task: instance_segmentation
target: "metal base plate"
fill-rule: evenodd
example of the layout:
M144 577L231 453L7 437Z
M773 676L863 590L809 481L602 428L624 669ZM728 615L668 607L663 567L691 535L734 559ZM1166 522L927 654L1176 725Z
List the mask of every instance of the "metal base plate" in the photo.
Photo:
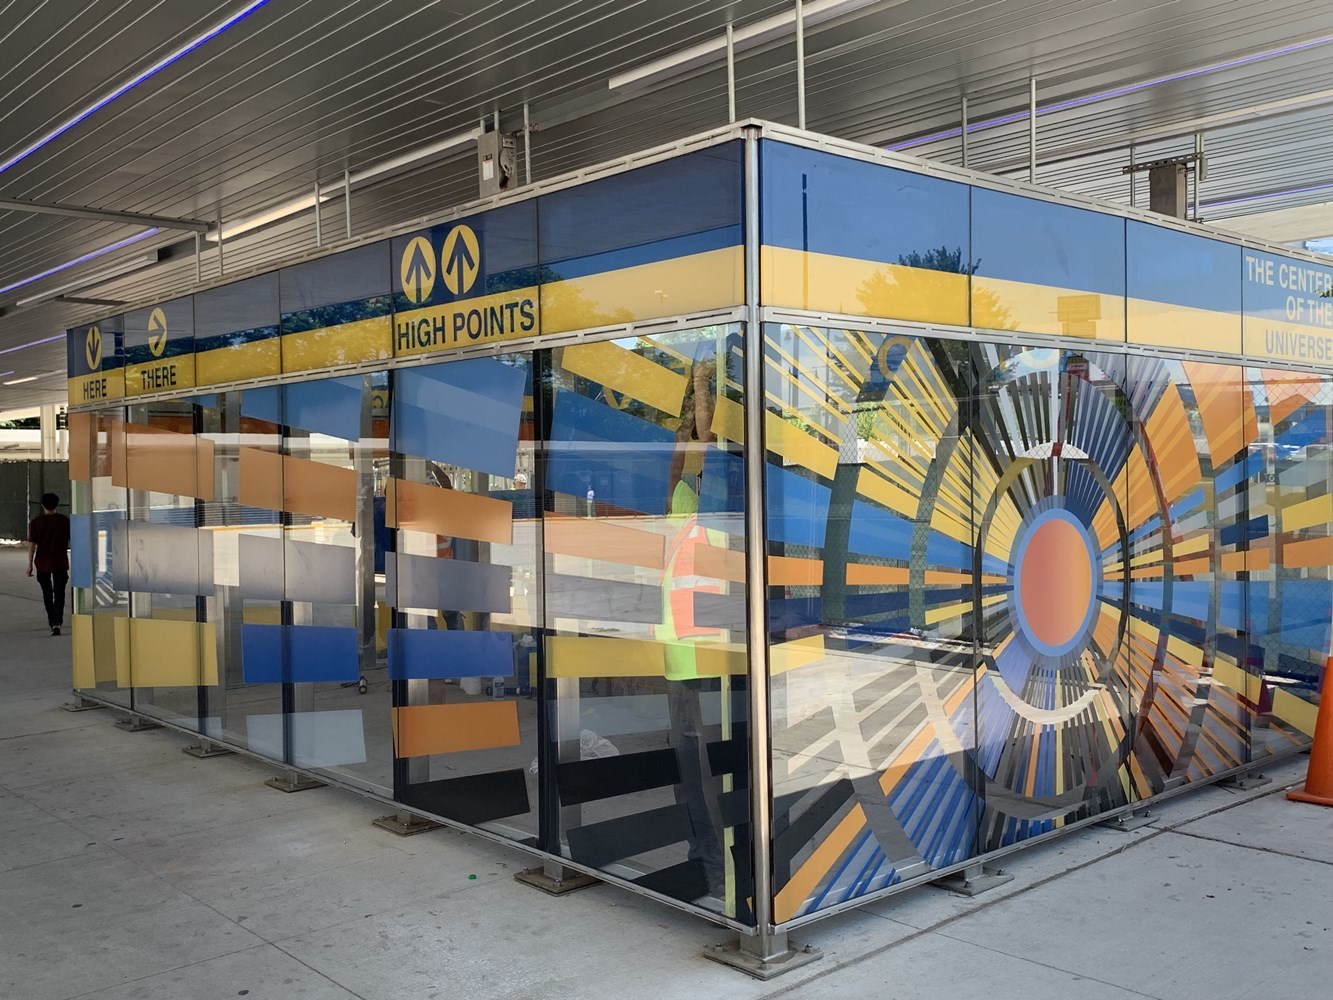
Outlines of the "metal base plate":
M105 708L106 706L101 703L86 700L80 697L76 696L75 701L64 703L60 706L63 710L70 712L81 712Z
M400 836L410 836L441 828L444 824L414 816L401 814L390 814L378 817L372 821L372 825Z
M205 741L200 744L183 747L182 752L201 759L229 755L234 755L236 751Z
M810 945L791 943L787 950L776 956L765 959L745 949L738 939L716 944L703 950L703 957L739 970L759 980L767 981L819 960L823 955L822 951Z
M560 895L586 888L599 883L598 879L584 873L563 868L560 876L551 876L543 865L522 870L514 875L514 880L552 895Z
M1141 813L1127 813L1096 824L1097 827L1122 832L1130 832L1152 824L1156 818L1152 816L1149 810L1145 810Z
M125 718L120 719L115 723L116 727L128 732L138 732L162 728L161 724L147 720L142 717L136 716L130 716Z
M265 780L266 785L287 793L297 792L315 788L324 787L324 783L320 781L300 775L293 775L274 777Z
M982 866L980 873L970 870L956 873L937 880L930 884L956 894L973 897L1014 880L1014 876L1002 869Z
M1272 783L1272 778L1257 771L1233 776L1222 780L1218 783L1220 787L1230 788L1240 790L1249 790L1262 787Z

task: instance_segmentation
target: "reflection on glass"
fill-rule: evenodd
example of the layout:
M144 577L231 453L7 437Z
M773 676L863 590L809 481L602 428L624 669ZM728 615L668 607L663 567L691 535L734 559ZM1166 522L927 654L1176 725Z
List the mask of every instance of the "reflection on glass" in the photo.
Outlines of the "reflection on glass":
M551 754L559 803L559 849L578 861L681 899L745 920L751 888L746 770L743 477L740 453L743 397L740 337L735 327L717 327L569 347L553 352L544 523L546 614L546 674L554 698Z

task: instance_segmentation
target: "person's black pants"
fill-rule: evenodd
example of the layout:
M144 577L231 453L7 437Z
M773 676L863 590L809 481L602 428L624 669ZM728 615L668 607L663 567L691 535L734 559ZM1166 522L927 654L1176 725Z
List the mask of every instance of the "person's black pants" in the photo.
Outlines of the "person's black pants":
M37 572L36 576L43 595L49 627L57 627L63 625L65 597L68 580L68 570L59 569L48 572Z

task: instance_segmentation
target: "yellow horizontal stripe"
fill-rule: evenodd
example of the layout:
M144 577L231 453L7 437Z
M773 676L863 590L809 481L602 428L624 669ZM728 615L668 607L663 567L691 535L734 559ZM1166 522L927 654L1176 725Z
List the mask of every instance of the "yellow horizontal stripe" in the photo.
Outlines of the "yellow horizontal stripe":
M744 255L741 247L736 246L545 284L541 288L541 331L546 334L627 323L697 311L738 305L744 302Z
M1272 715L1287 723L1308 736L1313 736L1319 711L1318 706L1299 698L1287 690L1278 688L1273 693Z
M1121 296L1091 292L976 275L972 280L972 325L983 329L1008 330L1116 341L1125 339L1125 298Z
M126 396L130 397L150 393L193 388L195 383L195 358L192 353L154 360L150 363L125 366L124 371L124 386Z
M105 372L100 372L89 375L70 378L67 383L68 400L71 405L83 404L124 398L124 377L121 368Z
M215 624L165 619L121 618L115 620L117 684L123 688L214 686L218 684L218 665L216 651L216 628Z
M743 406L729 397L720 397L716 400L711 430L716 437L735 443L743 444L745 439Z
M769 410L765 410L766 447L786 459L786 464L800 466L829 479L835 477L838 461L838 451Z
M770 305L962 326L967 325L969 312L967 275L763 245L760 249L760 270L766 304Z
M821 634L779 644L770 648L770 675L777 676L807 666L824 658L825 654L825 637Z
M914 516L919 507L919 497L867 467L863 467L858 476L857 491L862 495L878 502L890 510L909 516Z
M203 386L267 376L277 376L281 370L281 345L278 337L271 337L237 346L216 349L196 354L196 386Z
M392 357L392 318L386 315L318 329L283 335L281 339L281 363L284 373L388 359Z
M1333 364L1333 329L1255 316L1246 316L1243 326L1243 341L1245 353L1256 357L1303 363Z
M1280 524L1282 532L1291 532L1301 530L1318 525L1327 525L1333 522L1333 495L1327 494L1294 504L1283 509L1280 516Z
M531 286L408 311L394 315L392 333L393 352L396 357L431 355L456 349L532 337L539 334L541 327L537 288Z
M574 345L564 349L561 366L567 371L642 402L672 416L680 415L687 384L687 376L671 370L611 341Z
M657 641L609 637L551 636L546 639L546 648L548 675L555 678L658 676L665 676L665 657L663 644Z
M1130 298L1128 302L1127 338L1129 343L1230 353L1239 353L1241 349L1241 317L1237 314L1218 312L1145 300Z

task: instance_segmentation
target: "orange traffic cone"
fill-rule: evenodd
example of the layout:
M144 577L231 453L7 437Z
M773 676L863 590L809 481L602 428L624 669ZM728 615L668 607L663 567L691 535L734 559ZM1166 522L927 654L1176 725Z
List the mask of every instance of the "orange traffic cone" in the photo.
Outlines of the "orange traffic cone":
M1310 803L1333 807L1333 708L1329 704L1333 699L1333 656L1326 663L1322 686L1320 706L1317 716L1313 743L1305 786L1287 792L1287 798L1294 801Z

